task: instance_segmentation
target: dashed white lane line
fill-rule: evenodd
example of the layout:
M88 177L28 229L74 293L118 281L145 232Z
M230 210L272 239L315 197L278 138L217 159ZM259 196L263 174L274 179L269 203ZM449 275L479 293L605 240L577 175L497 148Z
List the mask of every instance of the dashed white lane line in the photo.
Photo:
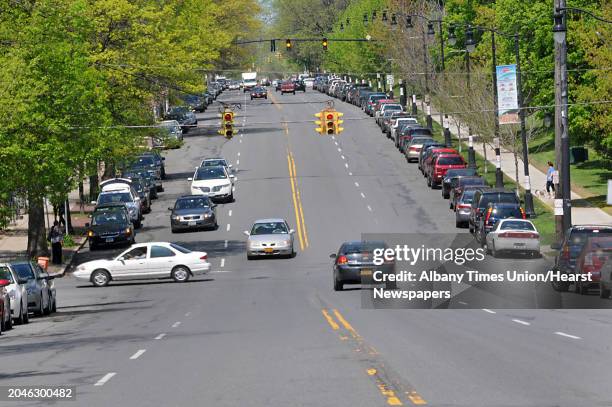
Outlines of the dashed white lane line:
M342 152L342 149L340 148L338 148L338 152Z
M240 160L239 159L236 161L236 165L239 165L240 164Z
M344 155L341 155L342 160L346 160L346 159Z
M231 218L232 214L232 210L230 209L228 212L228 216L230 216Z
M366 197L364 193L362 192L360 193L361 197L365 199Z
M242 139L241 140L240 138L239 143L242 143Z
M228 240L225 240L224 243L224 248L226 248L227 250L228 246Z
M239 152L238 151L237 156L240 157L241 153Z
M172 328L177 328L181 323L182 322L179 321L175 322L172 326Z
M102 386L107 382L114 376L116 375L116 372L109 372L100 379L93 385L96 386Z
M163 339L166 335L166 333L162 333L158 335L153 339L155 340L159 340Z
M581 337L569 334L562 332L558 331L554 334L565 337L572 339L582 339Z
M368 205L367 208L371 213L373 211L370 205Z
M130 360L134 360L139 358L140 356L146 352L146 349L140 349L129 358Z
M354 174L351 172L348 173L350 177L351 176Z
M229 270L214 270L216 271L212 271L212 273L230 273L233 271Z
M529 322L518 319L512 319L513 322L517 323L522 325L529 326L532 324L530 323Z
M496 312L489 309L483 308L482 310L488 313L492 314L496 314Z
M462 301L457 301L460 303L458 304L467 305L467 303Z
M229 233L231 226L228 222L226 229Z
M359 187L359 183L358 182L354 182L354 185L357 187Z
M184 314L186 315L184 316L189 317L191 314L191 312L188 312Z
M220 262L220 267L223 268L225 264L225 258L222 258Z
M348 163L345 163L345 167L348 168Z

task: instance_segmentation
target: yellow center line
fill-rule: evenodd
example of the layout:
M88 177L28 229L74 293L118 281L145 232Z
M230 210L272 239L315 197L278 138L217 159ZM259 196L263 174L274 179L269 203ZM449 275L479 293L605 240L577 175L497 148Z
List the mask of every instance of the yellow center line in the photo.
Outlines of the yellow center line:
M336 317L344 327L346 329L351 333L353 337L357 338L359 335L357 332L342 315L337 309L334 309L333 312Z
M329 324L333 330L338 330L339 328L339 326L333 319L326 309L322 309L322 313Z
M416 405L424 405L428 403L415 391L411 391L413 392L406 393L408 398Z
M294 183L294 177L293 168L291 162L291 158L288 152L287 158L289 171L289 175L292 192L292 199L293 199L296 222L297 232L301 250L304 250L304 243L303 239L300 219L299 212L299 207L297 202L296 187Z
M297 200L299 208L300 217L302 224L302 231L304 242L305 247L309 246L308 236L306 226L301 198L301 194L299 188L297 188L297 180L295 180L296 184L296 190ZM291 152L289 153L291 160L294 177L295 178L297 173L296 170L295 161Z
M274 95L271 93L268 94L268 95L270 98L272 102L272 103L278 110L282 110L282 105L278 104L278 102Z

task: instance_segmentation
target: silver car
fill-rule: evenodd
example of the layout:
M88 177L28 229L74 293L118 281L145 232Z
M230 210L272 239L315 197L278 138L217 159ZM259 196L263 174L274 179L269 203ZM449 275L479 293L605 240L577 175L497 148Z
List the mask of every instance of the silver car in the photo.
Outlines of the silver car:
M284 256L295 257L294 244L294 230L289 228L288 223L283 219L278 219L263 219L255 221L250 231L243 232L248 236L247 243L247 259L251 260L256 257L263 256Z
M6 288L11 302L10 307L13 320L16 324L25 324L29 322L28 311L28 296L26 287L28 280L20 277L15 270L13 270L9 263L0 263L0 279L8 280L10 283Z
M540 236L532 222L528 220L511 218L498 220L493 228L486 236L487 249L490 251L493 257L497 257L502 252L517 252L530 254L533 258L540 255Z
M56 311L56 290L53 281L54 277L48 274L36 263L29 261L16 261L9 264L21 279L27 279L26 285L28 302L28 310L38 316L42 315L46 315Z

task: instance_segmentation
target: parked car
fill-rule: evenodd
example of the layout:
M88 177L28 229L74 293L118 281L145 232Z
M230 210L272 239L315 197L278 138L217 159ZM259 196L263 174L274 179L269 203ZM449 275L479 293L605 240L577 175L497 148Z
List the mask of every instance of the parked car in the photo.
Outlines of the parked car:
M601 271L606 261L612 257L612 236L593 236L588 238L581 252L576 261L576 272L582 274L590 274L590 282L578 281L575 285L575 292L584 295L588 294L589 289L595 287L599 288L601 293ZM602 298L610 297L604 292Z
M450 188L449 198L450 202L449 205L450 209L454 209L456 201L461 195L466 188L473 187L484 187L488 186L485 179L481 177L477 176L462 176L455 179L451 179Z
M176 120L181 127L183 133L187 133L191 129L197 127L198 121L195 114L189 107L185 106L178 106L170 109L164 116L164 120Z
M183 100L188 107L192 110L196 112L203 112L206 110L207 106L205 99L200 96L192 94L188 94L183 96Z
M6 280L10 283L4 287L8 294L10 301L10 306L9 308L12 321L17 324L26 324L29 322L28 307L27 279L21 278L9 263L0 263L0 280Z
M395 261L387 261L382 265L374 265L374 250L387 248L386 242L380 241L349 241L342 244L337 253L332 253L330 256L334 261L332 268L333 272L333 286L335 291L342 291L345 284L371 284L373 281L373 272L379 270L386 274L393 274L395 271ZM394 282L386 282L386 289L396 289L396 283Z
M134 159L124 171L137 170L145 169L148 173L149 172L154 179L155 183L155 187L159 192L163 191L162 173L165 178L165 166L161 165L159 160L155 156L148 154L142 154Z
M442 153L434 155L428 167L428 185L433 189L440 185L447 171L453 169L467 168L467 164L461 155L457 154L449 154Z
M155 147L165 147L164 139L175 140L183 141L183 133L180 124L177 120L164 120L158 126L161 132L161 138L157 141L158 145Z
M500 203L505 203L513 205L516 208L520 208L520 201L515 191L513 191L502 189L488 189L490 190L478 191L476 192L473 199L470 214L469 223L468 225L470 233L477 233L476 229L481 226L484 217L489 207L489 204Z
M423 158L430 149L437 148L446 148L445 144L432 139L430 140L423 140L421 148L418 154L418 158L414 161L418 163L418 167L420 170L421 163ZM420 137L427 137L424 135L420 135L422 136L416 136L413 138Z
M80 264L73 273L74 277L78 279L91 282L95 287L102 287L107 285L112 281L172 278L176 282L186 282L192 277L205 274L210 271L210 264L206 252L192 251L177 244L165 242L151 242L133 245L113 259L104 259L91 261Z
M434 148L430 147L426 149L421 154L419 158L418 166L422 173L425 178L427 177L427 168L430 164L430 163L436 155L440 155L441 153L446 154L458 154L457 150L444 146L439 147Z
M222 200L228 202L233 202L233 183L234 175L229 174L225 167L219 166L215 167L197 167L193 176L187 179L192 182L191 187L191 195L207 195L213 200Z
M91 222L86 224L88 241L90 251L93 251L103 246L128 245L135 243L135 234L134 225L130 219L128 211L123 203L111 203L99 205L95 208L91 216Z
M100 184L102 190L98 196L97 201L93 202L96 206L109 203L123 203L127 207L131 222L133 223L136 228L140 228L142 225L143 216L141 211L140 198L136 192L131 186L131 183L129 184L117 182L117 179L111 179Z
M493 257L498 257L502 253L525 253L532 257L536 257L540 255L540 236L535 226L531 221L523 219L506 219L497 220L486 237L486 245Z
M165 171L165 157L162 156L159 151L158 151L154 149L150 151L142 153L139 157L144 157L149 156L153 157L154 162L156 167L159 168L160 175L161 179L165 179L166 176Z
M186 195L177 199L173 207L167 209L171 211L170 218L171 229L172 233L180 231L206 228L214 230L218 228L216 212L216 204L213 203L208 196L196 195Z
M297 91L307 92L306 91L306 85L304 81L302 80L295 80L294 83L296 92Z
M12 269L16 272L20 279L27 280L26 286L28 302L28 311L33 313L38 316L47 315L56 311L57 306L56 291L53 280L55 276L51 276L36 263L28 260L14 261L9 263Z
M433 134L431 130L427 128L416 125L409 124L407 123L400 132L396 132L396 136L394 141L397 148L401 151L403 142L409 142L412 137L419 136L427 136L433 139Z
M282 95L286 93L291 93L295 95L296 91L295 88L295 84L291 81L285 81L281 83L281 88L280 90Z
M158 197L155 176L144 168L140 167L138 168L132 168L125 170L121 172L121 177L134 180L135 179L140 179L144 184L148 190L150 194L150 199L157 199Z
M564 235L564 239L561 244L553 243L550 248L558 251L553 269L565 274L577 274L576 265L576 261L585 245L590 237L598 237L603 236L608 237L612 236L612 226L608 225L574 225L567 230ZM568 291L570 284L569 282L555 282L551 283L556 291Z
M393 117L393 121L389 128L388 137L395 141L396 137L407 127L421 127L418 122L416 118L410 117L409 113L402 112L395 117Z
M264 87L258 86L251 89L250 98L251 100L255 99L259 99L262 98L267 99L267 91Z
M403 112L403 108L400 104L395 102L396 103L386 103L382 105L381 105L380 109L377 113L376 120L376 122L382 130L383 128L383 117L384 117L386 113L388 117L392 112L398 113L396 112Z
M604 299L608 299L610 296L612 288L612 256L608 256L607 260L602 266L600 270L600 298Z
M0 280L0 334L4 331L8 330L12 328L11 307L11 301L8 292L6 288L9 284L9 280Z
M461 194L457 196L453 204L453 208L455 212L455 220L457 228L468 227L473 199L477 191L485 191L490 189L485 186L474 186L468 185L463 188Z
M450 192L452 188L459 178L464 177L472 177L477 176L477 172L476 168L461 168L457 169L452 169L448 170L444 176L441 184L442 188L442 196L445 200L450 198Z
M250 261L256 257L267 256L284 256L295 257L294 244L294 230L290 228L286 220L277 218L265 219L256 220L249 231L243 231L247 238L246 246L247 258Z

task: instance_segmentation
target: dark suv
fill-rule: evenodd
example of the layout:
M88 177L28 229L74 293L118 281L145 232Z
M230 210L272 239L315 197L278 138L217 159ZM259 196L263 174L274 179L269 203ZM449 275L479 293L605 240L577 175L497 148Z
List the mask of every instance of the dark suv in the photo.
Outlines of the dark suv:
M478 175L476 168L461 168L459 169L451 169L447 171L443 178L442 183L442 198L446 199L450 198L450 192L452 188L459 178L466 177L474 177Z
M555 264L553 269L561 272L565 274L577 274L576 262L589 238L599 236L612 236L612 226L596 225L576 225L571 227L566 231L564 241L560 244L552 244L551 248L559 251L555 258ZM570 284L569 282L563 282L553 281L552 286L557 291L568 291Z
M91 223L86 224L89 243L89 249L92 251L102 246L113 246L119 244L125 244L129 245L135 243L135 233L134 226L131 222L125 205L119 203L115 204L110 203L97 206L91 216Z
M489 190L476 192L472 201L468 226L471 233L474 233L476 228L490 203L508 203L515 204L520 206L520 201L515 191L513 191L502 189L491 189Z
M476 227L474 233L477 239L483 247L486 243L486 234L490 232L497 221L509 218L526 219L526 214L522 207L517 203L489 202L484 212L483 216L480 217L479 222L475 225Z

